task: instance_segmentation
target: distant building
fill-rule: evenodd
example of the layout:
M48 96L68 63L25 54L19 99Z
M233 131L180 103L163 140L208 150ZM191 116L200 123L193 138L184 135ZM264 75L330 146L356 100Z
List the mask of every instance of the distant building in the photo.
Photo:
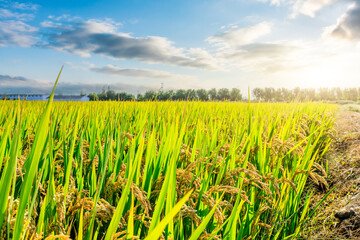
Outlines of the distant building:
M21 99L19 100L37 101L46 101L48 99L49 95L47 94L4 94L0 97L3 99L12 100L16 100Z
M88 96L84 95L55 95L53 101L88 101L90 100Z

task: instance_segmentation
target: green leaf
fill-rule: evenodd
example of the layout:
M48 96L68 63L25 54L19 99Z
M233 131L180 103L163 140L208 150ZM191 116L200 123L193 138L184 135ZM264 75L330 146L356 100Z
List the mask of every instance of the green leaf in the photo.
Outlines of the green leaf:
M178 202L164 218L165 219L162 219L160 223L156 225L156 226L149 234L145 239L146 240L154 240L158 239L161 235L163 231L167 225L175 216L181 209L190 196L192 194L193 190L191 190Z

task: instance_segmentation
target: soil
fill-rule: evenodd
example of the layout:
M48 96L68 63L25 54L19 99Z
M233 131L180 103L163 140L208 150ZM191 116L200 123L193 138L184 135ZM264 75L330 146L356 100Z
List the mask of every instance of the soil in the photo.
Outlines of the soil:
M307 223L308 225L305 232L305 239L360 239L360 113L355 111L349 111L344 108L338 112L335 124L335 138L330 151L326 158L328 166L328 175L326 179L329 185L329 189L325 189L320 187L316 188L315 193L313 206L328 194L327 193L332 190L331 193L322 204L319 209L319 213L311 223Z

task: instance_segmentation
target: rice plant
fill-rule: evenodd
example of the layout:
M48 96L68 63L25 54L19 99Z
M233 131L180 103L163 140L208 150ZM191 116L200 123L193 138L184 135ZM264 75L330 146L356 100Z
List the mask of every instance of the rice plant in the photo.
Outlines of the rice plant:
M305 186L309 178L326 188L326 165L321 161L332 140L332 127L336 105L316 103L268 103L136 102L53 102L2 101L0 111L0 217L1 239L191 239L291 239L300 236L304 223L310 219L316 210L312 203L312 192Z

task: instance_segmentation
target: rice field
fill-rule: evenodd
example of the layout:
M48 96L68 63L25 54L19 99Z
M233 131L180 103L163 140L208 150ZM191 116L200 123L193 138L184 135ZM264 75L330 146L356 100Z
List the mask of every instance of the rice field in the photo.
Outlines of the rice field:
M301 236L304 226L314 215L319 204L312 202L313 189L307 187L308 179L326 188L326 165L322 160L330 145L333 133L332 127L337 106L319 103L248 103L156 102L50 102L0 101L0 219L1 239L172 239L292 239Z

